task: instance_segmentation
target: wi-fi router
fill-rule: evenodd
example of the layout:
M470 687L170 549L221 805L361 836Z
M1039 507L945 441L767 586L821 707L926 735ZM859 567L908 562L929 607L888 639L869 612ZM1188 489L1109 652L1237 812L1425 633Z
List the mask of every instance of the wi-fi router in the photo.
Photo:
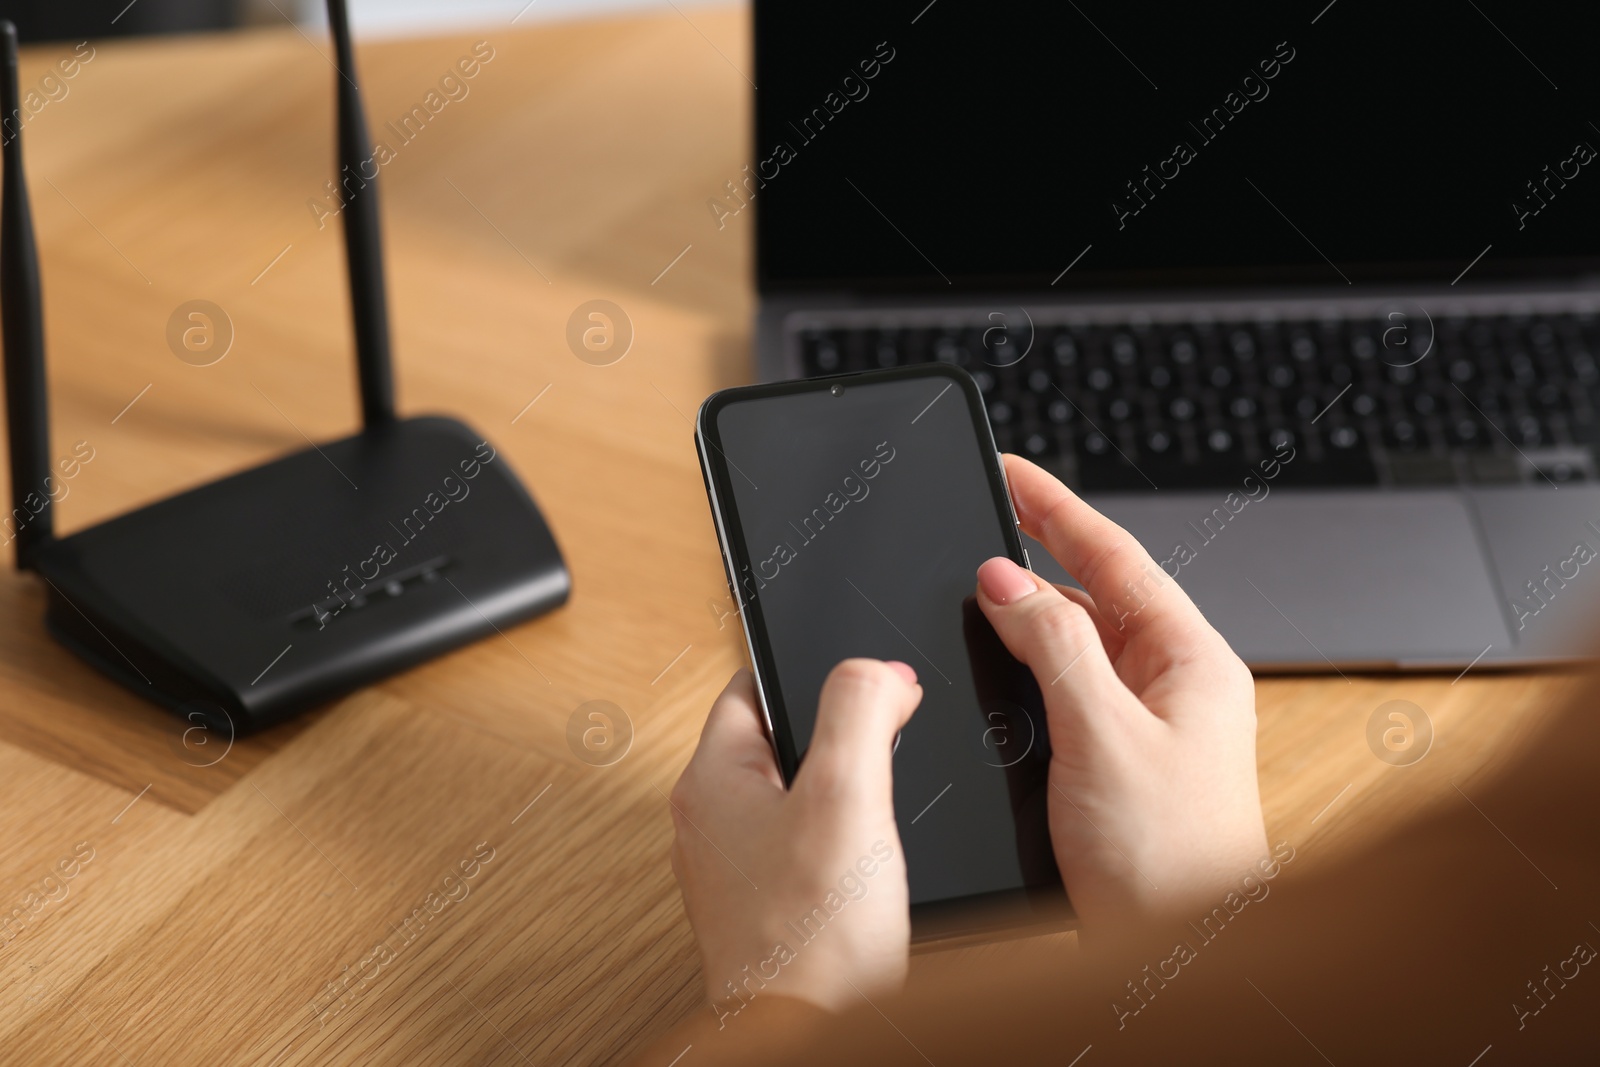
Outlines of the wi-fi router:
M353 63L345 0L328 0L336 51L339 173L362 176L346 184L343 216L363 419L361 433L312 447L135 510L66 537L54 537L52 499L59 481L51 465L39 271L22 162L21 123L5 122L0 268L12 507L6 523L15 535L17 567L36 571L47 587L46 627L63 645L137 694L229 736L247 733L565 603L571 583L559 549L538 508L507 462L479 433L452 417L396 418L375 178L359 167L370 149ZM3 106L7 120L19 109L17 37L6 22Z

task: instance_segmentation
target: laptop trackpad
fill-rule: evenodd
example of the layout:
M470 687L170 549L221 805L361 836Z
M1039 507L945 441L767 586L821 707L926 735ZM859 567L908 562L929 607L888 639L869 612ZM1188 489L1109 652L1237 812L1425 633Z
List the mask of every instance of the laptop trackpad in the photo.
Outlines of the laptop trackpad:
M1148 495L1090 495L1090 502L1137 537L1168 574L1172 573L1240 656L1252 666L1325 670L1334 665L1464 666L1491 645L1507 647L1510 632L1463 499L1453 490L1391 494L1372 491L1300 493L1280 490L1254 501L1225 491ZM1067 582L1064 571L1035 543L1029 553L1041 575Z
M1594 653L1597 616L1600 612L1600 506L1600 490L1591 484L1567 484L1558 489L1543 486L1483 488L1474 492L1473 498L1503 590L1517 654L1526 659L1578 657ZM1498 658L1502 646L1498 645L1489 658Z

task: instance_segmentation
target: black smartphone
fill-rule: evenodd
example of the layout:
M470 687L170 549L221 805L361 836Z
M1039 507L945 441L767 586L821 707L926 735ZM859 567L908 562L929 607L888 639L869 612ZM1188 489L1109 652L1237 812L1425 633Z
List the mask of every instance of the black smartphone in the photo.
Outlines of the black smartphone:
M930 364L737 388L712 394L698 412L697 445L734 603L741 617L768 731L784 781L792 783L810 743L822 681L837 663L854 655L906 661L917 670L924 700L896 743L893 759L895 812L908 867L913 935L918 940L1009 926L1060 923L1071 916L1054 859L1046 819L1050 747L1039 687L1028 669L1009 654L975 603L976 568L996 555L1029 565L986 412L973 377L954 365Z

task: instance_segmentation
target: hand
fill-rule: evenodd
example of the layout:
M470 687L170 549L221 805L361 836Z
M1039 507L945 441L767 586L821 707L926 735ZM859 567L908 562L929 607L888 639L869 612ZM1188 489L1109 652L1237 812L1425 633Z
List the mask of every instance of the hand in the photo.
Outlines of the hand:
M815 732L791 790L785 790L763 727L750 672L738 671L711 709L697 748L670 796L675 828L672 863L699 946L709 999L722 1025L758 993L795 996L834 1012L875 993L897 990L906 980L910 934L907 876L892 805L891 760L894 738L921 700L922 690L908 664L853 658L836 666L821 689Z
M1019 457L1006 455L1004 468L1023 530L1041 542L1086 591L1051 585L1005 558L990 559L978 569L978 603L1010 651L1030 667L1043 690L1052 752L1048 814L1055 855L1070 897L1086 928L1149 913L1170 913L1228 891L1267 851L1256 773L1254 690L1251 674L1185 594L1129 534L1099 514L1048 473Z

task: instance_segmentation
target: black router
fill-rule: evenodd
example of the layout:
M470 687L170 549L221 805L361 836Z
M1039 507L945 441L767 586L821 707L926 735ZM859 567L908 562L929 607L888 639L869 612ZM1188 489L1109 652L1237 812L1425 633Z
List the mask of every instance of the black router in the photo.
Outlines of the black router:
M48 585L46 625L61 644L133 691L206 726L239 736L565 603L571 582L557 545L535 503L506 462L478 433L453 417L395 417L376 186L359 168L369 142L357 88L344 0L329 0L328 9L337 53L338 155L346 187L343 213L363 416L361 433L301 451L57 539L49 501L53 491L39 276L20 143L16 33L5 22L4 169L0 269L12 498L17 567L37 571Z

